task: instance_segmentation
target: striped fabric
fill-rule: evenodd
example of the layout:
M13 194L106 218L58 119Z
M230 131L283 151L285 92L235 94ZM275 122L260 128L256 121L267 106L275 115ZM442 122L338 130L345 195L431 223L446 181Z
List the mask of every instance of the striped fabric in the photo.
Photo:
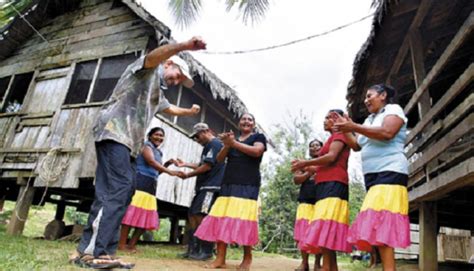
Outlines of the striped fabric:
M147 230L155 230L159 228L159 218L157 210L157 200L154 194L154 186L155 182L156 182L154 178L139 174L137 174L137 190L135 190L135 194L133 195L131 203L128 207L125 215L122 220L122 224L130 226Z
M299 242L303 237L308 227L312 217L314 208L314 204L302 203L301 202L298 206L296 215L296 219L294 227L294 237L295 241Z
M246 185L224 184L221 189L220 195L212 207L209 215L205 217L201 224L196 231L195 236L203 240L214 242L220 241L229 244L236 244L248 246L252 246L258 244L258 207L257 200L259 188L255 186Z
M396 248L406 248L411 244L410 235L408 211L408 193L405 185L393 184L382 184L371 186L365 198L359 214L350 229L348 241L356 246L358 250L371 251L371 246L380 246L385 245Z
M298 246L302 250L306 251L309 253L320 253L322 248L326 248L334 251L349 252L351 251L347 238L349 227L348 190L347 185L337 181L327 182L319 183L317 187L317 200L314 206L309 226L306 231Z

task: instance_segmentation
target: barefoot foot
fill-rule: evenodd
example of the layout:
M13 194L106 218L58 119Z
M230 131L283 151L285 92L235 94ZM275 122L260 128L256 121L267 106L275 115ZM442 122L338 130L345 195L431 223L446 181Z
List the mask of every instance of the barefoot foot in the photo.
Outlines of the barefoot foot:
M225 260L215 259L213 262L208 264L204 265L204 268L209 269L218 269L222 268L222 269L226 268L226 265Z

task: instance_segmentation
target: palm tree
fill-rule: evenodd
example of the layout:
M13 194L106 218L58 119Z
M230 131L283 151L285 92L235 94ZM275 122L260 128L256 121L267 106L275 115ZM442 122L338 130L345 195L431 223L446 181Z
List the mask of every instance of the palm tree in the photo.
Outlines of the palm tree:
M259 21L263 18L269 7L269 0L225 0L226 9L227 13L235 7L237 7L244 23L255 23ZM188 26L196 20L202 8L202 0L169 0L168 4L178 26L182 28Z
M0 29L9 23L12 19L18 15L17 11L21 13L24 9L28 7L34 1L32 0L9 0L5 1L0 1Z

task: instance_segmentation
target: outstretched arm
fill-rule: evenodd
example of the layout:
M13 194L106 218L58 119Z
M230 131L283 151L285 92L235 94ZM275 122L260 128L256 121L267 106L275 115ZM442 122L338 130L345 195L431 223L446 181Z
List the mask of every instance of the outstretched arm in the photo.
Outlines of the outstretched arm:
M176 106L171 104L168 108L164 109L162 112L166 113L170 115L181 116L190 116L198 114L200 111L200 106L195 104L193 104L191 108L184 108Z
M296 160L292 162L292 171L295 172L298 170L302 170L307 167L310 166L321 166L330 164L335 162L340 154L343 150L346 144L340 141L333 141L330 146L329 149L328 153L325 154L317 158L316 158L309 160Z
M310 177L311 177L311 173L307 171L303 171L299 172L296 172L294 175L293 180L295 184L301 184Z
M170 175L174 176L178 173L175 171L169 170L169 169L161 164L155 160L152 149L148 146L145 146L142 151L142 154L147 164L149 165L161 173L166 173Z
M206 48L206 43L199 37L194 37L189 40L185 42L170 44L163 45L156 48L146 55L144 63L144 68L146 69L150 68L154 68L172 56L182 51L188 50L192 50L192 51L204 49Z

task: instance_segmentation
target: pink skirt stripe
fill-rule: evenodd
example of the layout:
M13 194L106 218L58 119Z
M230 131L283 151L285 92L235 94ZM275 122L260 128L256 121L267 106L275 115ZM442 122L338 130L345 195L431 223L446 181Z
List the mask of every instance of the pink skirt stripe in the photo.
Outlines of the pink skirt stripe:
M331 250L344 252L348 253L351 252L351 246L347 241L347 237L349 229L349 225L330 220L314 220L309 226L305 234L303 239L298 244L299 249L305 251L312 254L317 253L321 253L321 248L326 248Z
M196 231L195 235L200 239L212 242L223 242L227 244L237 244L247 246L251 246L255 245L259 242L258 235L258 225L257 221L244 220L226 217L216 217L209 215L204 218L204 219Z
M298 242L302 240L304 238L306 231L308 228L310 223L308 220L304 219L299 219L295 221L294 230L294 240Z
M159 221L158 212L155 210L147 210L133 206L134 205L129 205L127 209L126 213L121 223L130 226L147 230L155 230L159 228Z
M371 251L371 246L377 246L386 245L393 248L406 248L411 244L410 237L410 231L409 216L397 213L393 213L385 210L379 211L375 211L372 209L368 209L358 214L358 215L350 228L348 239L349 243L353 244L360 250Z

